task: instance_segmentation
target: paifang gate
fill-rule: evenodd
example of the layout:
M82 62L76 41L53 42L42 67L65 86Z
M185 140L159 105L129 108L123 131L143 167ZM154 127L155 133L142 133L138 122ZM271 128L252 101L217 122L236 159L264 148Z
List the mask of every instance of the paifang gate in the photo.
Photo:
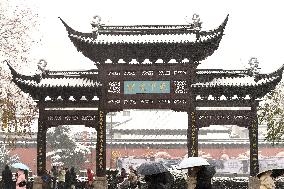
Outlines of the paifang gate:
M22 75L10 66L14 82L25 92L29 93L37 101L39 109L37 164L38 175L42 175L45 168L46 154L46 128L66 124L83 124L89 127L94 127L97 131L96 156L96 173L98 177L104 177L106 173L106 114L110 112L122 111L124 109L167 109L188 113L188 124L187 139L188 156L198 156L198 128L219 124L236 125L249 128L250 144L250 175L255 177L258 172L258 131L257 112L258 100L274 88L282 78L283 67L270 74L258 74L253 69L239 70L207 69L196 69L200 62L210 56L218 49L228 18L217 28L209 31L202 31L200 24L178 25L146 25L124 26L112 26L102 25L98 22L92 23L93 31L89 33L84 33L76 31L70 27L61 19L70 39L79 52L93 61L98 69L92 70L67 72L42 70L42 73L31 76Z

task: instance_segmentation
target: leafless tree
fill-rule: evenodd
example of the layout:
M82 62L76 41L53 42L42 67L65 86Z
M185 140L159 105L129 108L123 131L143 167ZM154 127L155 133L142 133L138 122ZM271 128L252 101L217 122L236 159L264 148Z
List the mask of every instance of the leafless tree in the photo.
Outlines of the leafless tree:
M35 61L31 53L31 50L40 44L40 39L37 39L39 30L39 25L38 16L34 8L27 4L26 1L16 0L1 0L0 3L0 117L0 121L2 132L6 132L8 133L15 132L15 136L22 136L30 133L30 127L33 120L37 113L36 104L28 94L24 94L12 81L11 74L6 64L7 61L20 73L33 67ZM18 139L10 137L14 135L9 134L5 139L9 145L11 139L14 141Z

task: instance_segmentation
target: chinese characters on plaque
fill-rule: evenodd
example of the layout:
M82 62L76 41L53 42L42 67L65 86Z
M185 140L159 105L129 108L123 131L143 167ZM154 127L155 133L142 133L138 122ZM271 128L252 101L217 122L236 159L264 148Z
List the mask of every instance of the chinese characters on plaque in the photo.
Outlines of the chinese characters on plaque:
M198 141L197 138L198 132L197 134L196 119L195 112L191 112L191 124L192 122L191 127L192 127L191 130L191 138L192 144L190 148L191 148L190 150L193 157L197 156L198 155L196 149Z
M160 93L170 93L170 81L124 81L124 94L143 94Z
M99 165L98 165L100 169L103 169L104 168L103 164L104 156L104 147L103 149L104 141L104 136L102 132L104 131L104 113L103 111L99 111L99 130L100 132L98 138L99 136L98 144L99 142L98 149L98 154L99 158L98 156Z

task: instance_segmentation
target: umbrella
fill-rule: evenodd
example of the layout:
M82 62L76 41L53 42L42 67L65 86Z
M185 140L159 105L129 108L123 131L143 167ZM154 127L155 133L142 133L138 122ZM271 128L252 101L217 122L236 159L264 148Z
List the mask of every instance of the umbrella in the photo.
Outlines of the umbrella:
M139 174L144 175L155 175L161 173L168 172L167 168L161 163L155 162L145 162L147 163L142 163L138 168L137 170Z
M22 163L15 163L11 165L12 167L24 170L29 170L29 167L26 165Z
M274 178L276 178L284 175L284 169L274 169L273 171L272 169L272 174L270 175Z
M207 161L207 160L201 157L189 157L187 158L182 160L178 167L180 169L185 169L198 166L206 165L210 165Z
M260 177L261 175L266 172L271 171L272 171L271 177L276 178L284 175L284 169L282 168L273 168L275 169L270 168L272 169L267 169L262 171L257 174L257 177L261 178Z

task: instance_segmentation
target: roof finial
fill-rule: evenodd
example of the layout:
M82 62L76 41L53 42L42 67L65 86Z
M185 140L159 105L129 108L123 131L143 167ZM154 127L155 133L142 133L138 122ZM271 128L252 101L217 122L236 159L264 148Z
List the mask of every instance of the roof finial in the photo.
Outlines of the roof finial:
M41 58L37 64L37 68L38 66L36 73L38 74L35 74L40 76L40 80L42 77L42 76L46 74L48 70L46 68L47 64L46 60L42 59Z
M46 60L42 59L41 58L37 64L38 68L39 71L43 72L47 71L46 70L47 63Z
M259 62L257 58L255 57L251 57L248 64L249 64L249 68L248 69L249 75L255 76L255 75L259 74L259 70L260 70L259 66Z
M191 27L192 25L193 29L197 30L201 30L202 26L202 21L201 23L199 14L194 13L192 17L192 22Z
M99 27L101 26L101 17L99 15L95 15L94 17L93 15L93 18L91 22L93 33L95 36L94 36L95 38L98 34Z

